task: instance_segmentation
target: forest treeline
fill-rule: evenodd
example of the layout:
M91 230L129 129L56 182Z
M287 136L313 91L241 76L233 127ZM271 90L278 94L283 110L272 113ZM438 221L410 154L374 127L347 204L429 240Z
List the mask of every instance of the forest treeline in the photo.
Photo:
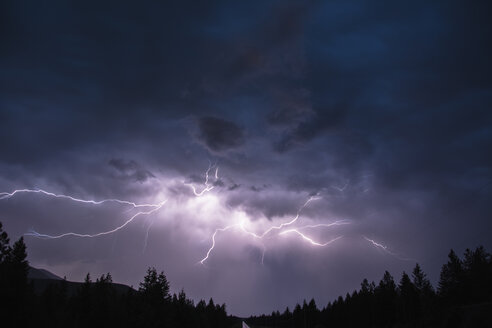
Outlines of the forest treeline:
M364 279L359 289L338 298L319 310L314 300L297 304L292 312L288 307L282 314L278 311L268 315L250 317L247 321L250 325L258 326L291 328L296 327L308 328L315 327L475 327L492 327L492 256L481 246L473 250L467 249L461 260L452 249L449 253L448 260L442 267L437 288L434 288L419 265L415 265L411 275L404 272L397 283L387 270L378 284Z
M202 300L195 304L193 300L187 298L184 291L171 295L167 278L163 272L158 273L154 268L149 268L137 291L129 288L124 293L112 283L112 278L109 273L98 278L94 282L88 273L84 282L75 292L71 292L69 286L71 282L56 280L41 292L35 290L33 283L28 280L29 268L25 243L22 238L10 245L10 241L0 222L0 326L11 327L206 327L230 327L237 319L227 316L225 305L215 304L212 298L207 302Z
M0 320L13 326L62 327L224 327L240 326L240 319L227 315L225 304L215 304L213 300L195 302L187 298L184 291L171 295L167 278L163 272L158 273L154 268L149 268L138 290L116 288L109 273L93 281L88 273L84 282L74 291L68 288L71 282L53 280L52 284L40 291L28 279L29 266L27 260L26 247L22 237L11 245L7 233L3 231L0 222ZM283 313L277 311L269 315L249 317L245 322L252 327L306 328L337 327L492 327L492 256L481 246L473 250L467 249L460 259L452 249L448 256L448 262L443 264L437 288L433 287L420 266L416 264L410 275L404 272L397 283L387 270L378 284L364 279L359 289L338 298L320 309L313 299L296 305L292 311L287 307Z

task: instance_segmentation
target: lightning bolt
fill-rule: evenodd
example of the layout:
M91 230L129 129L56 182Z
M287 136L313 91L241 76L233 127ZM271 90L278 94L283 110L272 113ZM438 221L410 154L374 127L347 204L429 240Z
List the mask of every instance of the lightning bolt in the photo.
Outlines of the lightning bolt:
M267 229L260 233L255 232L247 229L245 225L245 219L238 223L215 229L211 237L211 245L208 249L205 256L198 263L203 265L210 257L216 246L218 234L224 232L234 229L237 229L246 235L260 241L262 249L261 263L264 263L266 248L263 241L267 236L269 239L274 231L278 231L277 236L290 234L295 235L313 246L322 247L328 246L344 236L339 236L326 242L319 242L304 233L303 230L309 229L328 228L343 225L350 224L350 220L338 220L331 223L323 223L297 226L302 211L313 201L321 199L319 195L313 195L308 198L299 208L293 218L286 222L271 226ZM55 198L66 199L75 202L94 205L101 205L107 203L115 203L132 207L127 212L133 209L141 209L136 213L127 218L124 222L113 229L91 234L86 234L74 232L69 232L56 235L44 234L33 230L24 234L27 236L31 236L44 239L59 239L65 237L93 238L102 236L112 234L124 228L140 216L148 216L158 211L166 204L167 200L157 203L138 203L130 201L113 198L100 200L86 199L82 199L69 195L53 193L42 189L18 189L11 192L0 192L0 200L5 200L13 197L19 194L27 193L38 194ZM214 189L216 181L219 181L218 166L209 162L209 166L205 173L204 187L200 190L192 183L183 183L191 188L195 196L199 197ZM396 258L407 261L415 261L414 259L402 257L396 253L392 252L388 247L367 237L363 236L363 238L375 247ZM152 222L147 226L144 242L144 250L146 248L150 229L152 226ZM332 187L341 192L346 189L349 183L348 182L342 187Z
M349 185L349 181L347 181L343 187L331 186L334 190L335 189L339 191L339 192L343 193L348 186Z
M365 236L363 236L364 239L370 243L375 247L382 250L388 254L400 260L407 261L417 261L416 259L403 257L391 251L390 251L388 247L369 238Z
M137 212L131 216L122 224L113 229L92 234L85 234L74 232L70 232L54 235L40 233L34 230L28 232L23 235L46 239L59 239L65 237L93 238L111 234L116 232L124 228L138 217L144 215L149 215L161 209L168 200L155 204L140 204L130 201L111 198L101 200L83 199L63 194L58 194L41 189L18 189L11 192L0 192L0 200L8 199L18 194L29 193L41 194L52 197L57 198L67 199L75 202L94 205L100 205L105 203L112 202L124 205L129 205L135 208L149 207L152 209ZM219 180L218 170L218 166L210 164L205 173L205 179L204 183L205 187L200 191L192 184L185 184L191 187L195 196L200 197L205 193L210 191L214 188L214 184L209 182L212 169L215 182ZM208 251L205 258L200 262L203 263L209 256L215 245L215 238L218 232L227 230L238 225L238 224L223 228L217 229L212 236L212 246ZM153 224L149 224L146 233L144 241L144 249L146 248L149 231Z
M299 235L305 240L311 244L315 246L318 246L323 247L328 245L343 237L344 236L339 236L325 243L320 243L315 241L311 238L305 235L296 229L288 229L290 230L286 230L279 233L279 235L283 235L289 233L295 233Z
M200 264L204 264L210 256L216 245L216 241L215 238L218 232L223 232L235 228L240 228L241 231L248 235L260 240L267 236L272 231L277 230L281 230L285 227L293 224L297 222L303 209L311 202L322 198L316 195L308 198L304 204L299 208L293 219L275 226L272 226L259 235L246 229L244 225L244 221L221 228L215 230L212 236L212 243L204 258L199 261ZM330 227L339 225L350 224L349 220L338 220L334 222L325 224L306 225L296 229L284 230L277 235L281 235L287 233L295 233L300 236L305 240L316 246L326 246L343 237L340 236L325 243L320 243L316 242L298 230L299 229L326 227ZM266 248L262 242L262 247L263 249L261 262L264 263L264 259Z
M199 263L204 264L204 263L209 257L211 253L215 247L215 242L216 244L215 238L218 232L221 232L226 231L232 228L239 226L239 224L235 224L222 228L220 228L216 229L212 236L212 244L210 248L208 250L205 257L201 260L200 259Z
M146 230L146 234L144 239L143 252L144 253L147 248L149 233L152 226L154 222L155 221L151 221L148 225L148 226Z
M262 246L262 251L261 264L264 265L264 261L266 249L266 248L262 243L263 248Z
M58 198L68 199L72 201L89 204L98 205L105 204L103 203L113 202L126 205L130 205L135 208L144 207L159 207L159 204L138 204L134 202L124 200L116 199L106 199L98 201L92 200L86 200L78 198L73 197L69 195L57 194L40 189L18 189L10 193L4 192L0 192L0 200L7 199L12 197L17 194L26 193L35 193L42 194L53 197Z
M299 227L299 229L314 228L325 227L329 227L343 225L350 224L352 223L348 220L338 220L336 221L331 223L323 224L307 225Z
M122 224L114 229L94 234L83 234L72 232L65 233L57 235L41 234L35 231L31 231L24 234L27 236L32 236L40 238L53 239L57 239L69 236L85 238L91 238L111 234L118 231L122 229L130 223L137 217L141 215L149 215L155 212L161 208L168 201L166 200L154 206L158 206L151 210L147 211L142 211L137 213L133 215Z
M209 175L211 170L215 168L214 173L215 182L219 181L218 172L218 166L210 164L209 165L209 166L205 173L205 179L204 184L205 186L199 193L193 183L185 183L185 185L190 186L195 196L199 197L203 195L205 193L210 191L215 188L214 184L209 182Z
M295 217L290 221L281 224L277 226L273 226L266 230L264 232L261 236L261 238L262 238L272 231L275 230L280 230L285 227L294 224L299 218L300 214L305 207L312 201L321 199L322 198L316 195L308 198L308 199L298 210Z
M57 235L43 234L33 230L26 233L23 235L47 239L57 239L70 236L74 237L89 238L102 236L114 233L122 229L132 222L136 217L143 215L149 215L159 210L168 201L166 200L156 204L148 204L150 203L139 204L131 201L116 199L115 198L99 200L83 199L63 194L58 194L41 189L18 189L11 192L0 192L0 200L8 199L18 194L27 193L43 194L44 195L56 198L67 199L75 202L94 205L100 205L106 203L112 202L124 205L129 205L135 208L149 207L153 209L145 211L140 211L130 217L122 224L113 229L93 234L85 234L73 232L69 232ZM215 168L214 176L216 181L219 179L218 174L218 166L209 164L209 166L205 174L205 187L201 192L197 192L194 186L192 184L191 186L195 195L200 196L214 188L214 185L209 183L209 174L212 169ZM147 230L144 242L144 249L146 248L149 231L152 224L150 224Z

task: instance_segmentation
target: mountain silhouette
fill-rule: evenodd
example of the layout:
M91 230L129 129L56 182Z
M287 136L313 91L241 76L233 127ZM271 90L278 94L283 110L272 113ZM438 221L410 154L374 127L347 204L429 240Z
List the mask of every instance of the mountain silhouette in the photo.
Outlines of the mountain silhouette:
M42 279L60 280L64 279L60 277L48 271L48 270L37 268L30 266L29 269L28 274L28 278L29 280Z
M51 285L53 287L58 286L65 285L68 296L72 296L77 293L84 283L82 282L78 282L68 281L58 276L47 270L43 269L35 268L30 266L28 273L28 278L33 287L34 292L39 295L46 291ZM131 287L123 284L117 283L110 283L110 284L114 291L118 294L122 294L126 293L130 291L136 291Z

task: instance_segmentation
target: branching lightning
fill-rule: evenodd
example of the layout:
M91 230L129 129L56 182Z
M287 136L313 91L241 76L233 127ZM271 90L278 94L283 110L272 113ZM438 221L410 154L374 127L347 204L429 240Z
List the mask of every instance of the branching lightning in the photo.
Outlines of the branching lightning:
M349 181L347 181L343 187L331 186L331 188L335 189L342 193L345 191L349 184Z
M309 229L330 228L343 225L351 224L350 220L339 220L329 223L325 223L301 225L297 225L302 211L313 201L321 199L317 194L309 197L298 209L295 216L288 221L275 225L269 227L261 233L258 233L247 229L245 225L245 220L223 227L215 229L211 237L211 245L208 249L205 256L197 263L203 264L209 259L216 246L216 237L220 233L235 229L260 242L262 249L261 263L263 264L266 250L264 240L283 235L291 234L299 237L310 245L318 247L325 247L344 237L341 235L326 242L317 241L302 231ZM167 200L155 204L149 203L138 203L130 201L112 198L100 200L83 199L63 194L58 194L41 189L18 189L11 192L0 192L0 200L5 200L13 197L19 194L27 193L40 194L51 197L65 199L75 202L94 205L101 205L107 203L116 203L122 205L132 206L128 211L135 209L142 209L129 217L120 225L113 229L91 234L72 232L68 232L56 235L44 234L33 230L26 233L24 235L45 239L59 239L65 237L93 238L112 234L124 228L138 217L151 215L159 210L166 204ZM200 191L193 183L183 183L190 187L196 197L200 197L214 189L219 179L218 173L219 169L217 165L210 163L208 168L205 173L204 187ZM369 238L363 236L363 238L375 247L396 258L407 261L413 261L414 259L406 258L402 257L388 249L388 247ZM152 223L147 226L144 242L144 250L146 247L149 233ZM348 187L348 182L342 187L332 187L342 193ZM273 234L274 231L278 233Z
M57 235L41 234L35 231L31 231L24 234L27 236L32 236L40 238L53 239L57 239L69 236L79 237L86 238L91 238L111 234L115 232L120 230L130 223L137 217L141 215L148 215L153 213L160 209L166 202L167 200L162 202L156 207L149 211L142 211L135 214L128 219L122 224L114 229L94 234L83 234L72 232L65 233Z
M61 194L57 194L40 189L17 189L10 193L4 192L0 193L0 200L11 198L17 194L26 193L35 193L57 198L67 199L72 201L86 204L97 205L112 202L124 205L129 205L135 208L143 208L141 207L153 208L150 210L137 212L129 218L122 224L113 229L93 234L86 234L71 232L55 235L43 234L33 230L25 233L26 236L30 236L47 239L57 239L70 236L74 237L89 238L97 237L114 233L122 229L139 216L144 215L149 215L159 210L168 200L164 200L163 202L155 204L139 204L130 201L111 198L112 199L105 199L97 201L95 200L89 200L77 198L69 195Z
M210 254L214 248L215 246L215 238L218 232L222 232L238 226L238 224L234 224L236 225L232 225L222 228L216 229L212 236L212 245L207 252L205 257L202 260L198 261L202 264L209 258Z
M325 227L329 227L343 225L350 224L350 221L346 220L338 220L336 221L331 223L325 224L321 224L307 225L299 227L299 229L314 228Z
M290 221L281 224L277 226L273 226L266 230L264 232L261 236L261 238L265 236L269 233L274 230L280 230L286 226L288 226L294 224L299 218L301 211L312 201L321 199L321 197L315 195L308 198L308 199L298 210L295 217Z
M205 180L204 184L205 186L199 193L193 183L192 185L191 183L187 183L184 185L190 186L195 196L199 197L203 195L205 193L211 191L215 187L214 183L210 183L209 180L210 171L214 169L214 175L215 181L213 182L217 182L219 180L218 173L218 166L210 164L206 172L205 173Z
M130 205L135 208L144 207L159 207L161 204L138 204L134 202L124 200L116 199L106 199L98 201L92 200L86 200L78 198L73 197L69 195L57 194L40 189L18 189L10 193L4 192L0 192L0 200L10 198L17 194L26 193L38 193L57 198L62 198L71 200L77 202L96 205L99 205L110 202L115 202L121 204Z
M129 205L135 208L149 207L153 209L145 211L139 211L130 217L122 224L113 229L93 234L85 234L73 232L69 232L57 235L43 234L33 230L24 234L27 236L31 236L39 238L52 239L57 239L70 236L74 237L89 238L98 237L114 233L122 229L132 222L136 217L143 215L149 215L159 210L168 201L166 200L156 204L147 204L149 203L140 204L130 201L111 198L112 199L94 200L88 200L74 197L69 195L52 193L41 189L18 189L11 192L0 192L0 200L8 199L18 194L25 193L32 193L41 194L52 197L57 198L67 199L72 201L86 204L99 205L106 203L112 202L124 205ZM209 175L211 170L215 168L214 175L215 181L219 180L218 173L218 167L210 164L209 167L205 173L205 188L198 193L194 185L189 184L196 196L200 196L214 188L213 184L209 183ZM149 224L144 242L144 247L146 247L149 230L151 226Z
M204 264L214 249L216 244L215 238L218 232L226 231L227 230L238 227L244 233L251 236L256 239L262 239L265 237L271 232L275 230L282 230L284 227L289 226L297 222L302 211L311 201L321 199L321 197L315 195L308 198L308 199L298 210L293 219L275 226L272 226L259 235L246 229L243 222L216 229L212 236L212 242L211 246L208 250L205 257L198 262ZM330 227L347 224L351 223L347 220L338 220L332 223L322 224L306 225L295 229L283 230L277 234L280 235L287 233L295 233L314 246L326 246L343 237L340 236L325 243L318 243L298 230L300 229ZM266 248L262 242L262 247L263 249L261 262L264 263L264 259Z
M288 229L290 230L285 230L279 233L279 235L283 235L289 233L295 233L299 235L305 240L309 242L311 244L315 246L318 246L323 247L328 245L343 237L344 236L339 236L329 241L324 243L320 243L315 241L311 238L305 235L298 230L296 229Z

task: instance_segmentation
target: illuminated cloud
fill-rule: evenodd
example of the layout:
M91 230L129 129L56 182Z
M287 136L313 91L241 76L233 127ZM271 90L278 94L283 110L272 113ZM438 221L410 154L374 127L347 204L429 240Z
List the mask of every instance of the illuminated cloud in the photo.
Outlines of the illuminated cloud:
M434 283L449 247L458 251L482 244L490 250L492 155L492 127L490 12L486 0L468 6L448 1L371 4L352 0L300 3L288 1L199 3L193 2L106 5L94 2L54 4L7 2L2 5L2 53L0 60L0 193L0 219L13 240L30 231L33 236L26 236L30 262L69 279L82 280L89 270L94 277L110 271L115 281L137 286L149 265L165 271L175 292L183 288L190 296L226 302L232 314L268 313L313 297L320 306L358 287L362 279L377 280L385 269L396 275L411 268L415 257ZM304 206L296 222L259 238L266 230L292 221L305 202L314 195L321 198ZM33 232L57 237L69 232L92 236L117 229L92 239L70 236L55 239L41 238ZM203 265L199 263L211 248L215 231L234 226L215 235L215 248ZM9 193L19 189L42 190L55 195L38 192ZM309 242L321 244L336 240L323 248Z

